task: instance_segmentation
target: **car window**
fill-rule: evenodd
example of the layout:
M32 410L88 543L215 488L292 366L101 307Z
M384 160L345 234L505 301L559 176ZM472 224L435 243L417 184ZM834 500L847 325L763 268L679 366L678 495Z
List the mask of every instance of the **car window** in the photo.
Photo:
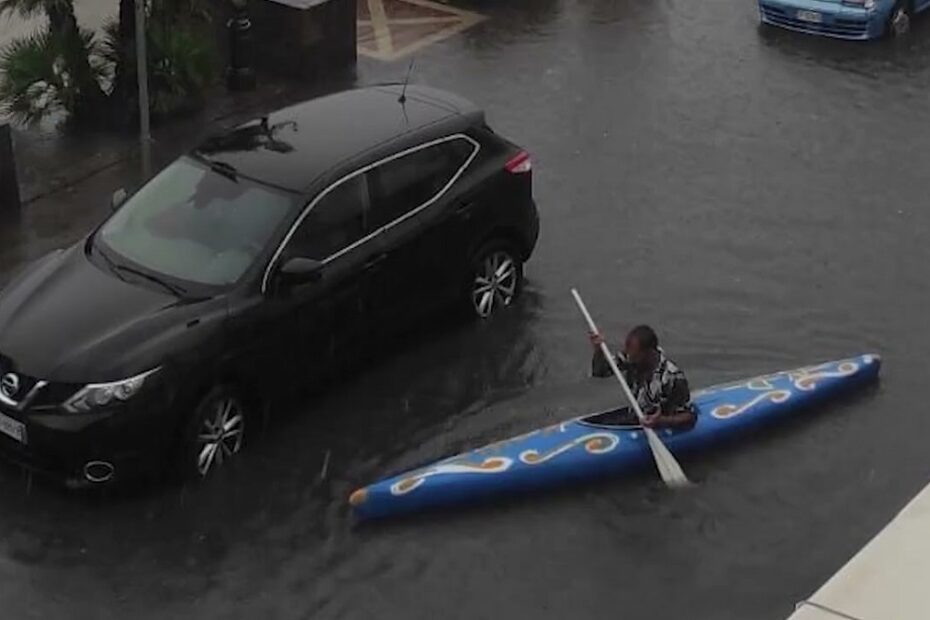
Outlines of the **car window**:
M207 285L222 286L235 283L257 259L288 216L300 205L296 196L243 179L230 178L191 158L182 158L169 166L136 193L103 225L95 239L117 254L148 270L183 280Z
M364 175L358 175L344 181L332 189L313 206L288 243L286 255L288 258L297 256L323 260L361 239L367 232L367 187Z
M370 171L372 186L372 206L371 225L373 229L386 225L432 199L445 188L473 153L475 146L465 139L455 139L418 150L385 163Z

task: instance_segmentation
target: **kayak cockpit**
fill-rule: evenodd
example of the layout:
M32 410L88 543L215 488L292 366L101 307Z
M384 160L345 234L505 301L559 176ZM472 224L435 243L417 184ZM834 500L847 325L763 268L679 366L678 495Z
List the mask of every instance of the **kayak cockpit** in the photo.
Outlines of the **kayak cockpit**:
M582 425L600 428L608 428L618 430L634 430L642 428L635 414L630 407L621 407L615 409L604 411L580 418L576 421Z

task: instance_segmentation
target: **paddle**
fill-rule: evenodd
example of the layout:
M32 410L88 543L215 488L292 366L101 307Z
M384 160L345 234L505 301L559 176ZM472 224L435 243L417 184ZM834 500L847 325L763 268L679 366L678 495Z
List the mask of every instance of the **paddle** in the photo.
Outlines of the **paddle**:
M634 397L627 383L606 343L602 341L600 345L600 349L621 386L626 397L641 423L658 470L665 484L672 488L681 488L691 485L677 461L660 439L654 430L644 425L645 417L637 401ZM574 287L571 292L588 325L591 334L600 334L580 295Z

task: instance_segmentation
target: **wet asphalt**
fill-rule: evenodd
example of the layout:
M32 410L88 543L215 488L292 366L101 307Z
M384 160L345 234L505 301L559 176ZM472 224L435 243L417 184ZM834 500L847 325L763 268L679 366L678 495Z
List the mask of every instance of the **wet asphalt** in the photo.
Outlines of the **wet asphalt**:
M388 350L373 350L369 364L331 390L280 414L236 466L202 487L157 486L117 497L76 496L33 481L14 468L0 468L0 592L5 618L645 618L780 619L835 571L930 478L926 394L928 214L925 183L930 160L930 111L925 102L930 69L930 19L919 19L905 42L851 45L760 29L751 0L498 0L460 4L489 16L480 26L418 53L414 80L459 91L486 107L492 125L533 152L543 229L523 299L501 319L486 325L437 322ZM651 475L373 527L354 527L343 502L350 489L392 471L617 402L615 386L587 378L589 345L567 290L579 286L607 335L619 336L633 323L650 322L697 386L872 350L884 356L881 385L744 443L682 462L698 488L678 494L668 492ZM124 181L124 171L113 167L75 189L33 203L19 227L5 230L0 263L4 279L17 264L76 238L105 212L106 195ZM360 83L401 77L408 64L362 61ZM319 479L326 451L332 453L325 481Z

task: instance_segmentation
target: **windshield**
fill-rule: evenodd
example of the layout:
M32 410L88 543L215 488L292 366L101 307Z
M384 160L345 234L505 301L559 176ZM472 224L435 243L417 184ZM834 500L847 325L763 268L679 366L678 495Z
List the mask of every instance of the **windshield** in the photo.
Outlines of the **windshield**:
M214 172L209 166L189 158L183 158L171 164L138 192L103 225L97 237L108 249L146 269L186 281L215 286L229 285L239 280L262 252L295 203L294 196L239 178Z

